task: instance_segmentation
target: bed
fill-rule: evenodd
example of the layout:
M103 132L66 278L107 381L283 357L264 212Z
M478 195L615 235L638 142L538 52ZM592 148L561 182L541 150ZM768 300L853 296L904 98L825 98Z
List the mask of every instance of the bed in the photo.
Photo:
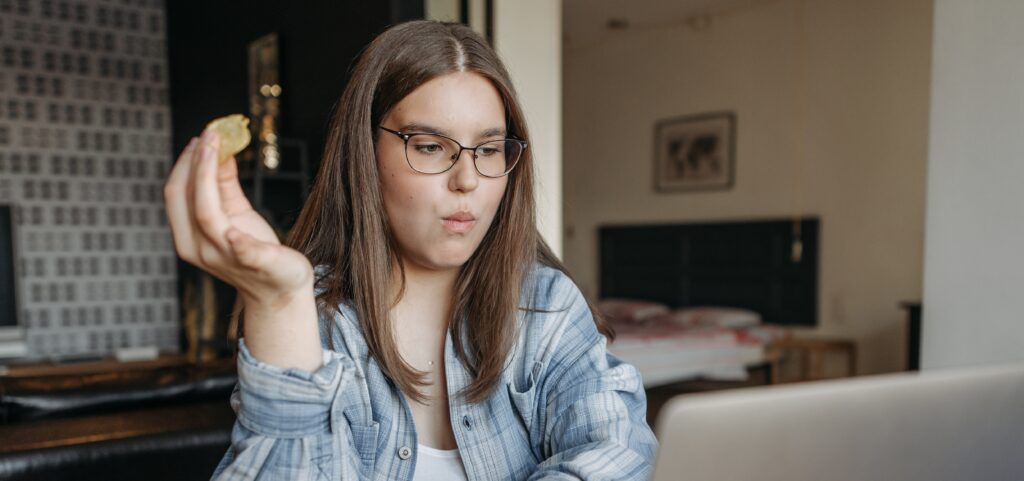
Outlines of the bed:
M752 369L767 365L766 349L771 343L788 337L792 326L810 327L816 325L819 220L814 218L684 224L603 226L599 229L600 289L597 306L611 321L618 334L608 350L640 370L647 388L700 379L743 383L748 380Z

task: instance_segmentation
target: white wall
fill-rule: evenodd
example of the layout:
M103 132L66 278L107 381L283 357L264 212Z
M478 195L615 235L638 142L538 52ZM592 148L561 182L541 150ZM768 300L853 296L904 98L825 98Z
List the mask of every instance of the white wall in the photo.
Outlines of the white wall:
M1024 17L1024 2L1013 0L974 1L937 0L935 10L931 124L928 169L928 194L923 317L923 368L936 368L1024 359L1024 193L1024 145L1021 141L1024 130L1024 58L1021 53L1024 42L1020 19Z
M818 333L852 337L860 343L860 372L875 373L904 368L904 313L898 308L899 301L920 299L921 294L932 5L931 0L817 0L804 2L805 56L801 62L795 1L747 2L749 8L714 18L703 32L679 27L627 31L607 35L599 42L565 47L565 259L589 296L597 294L597 227L603 224L650 222L660 223L816 215L822 219ZM732 190L700 193L656 194L652 188L652 148L655 122L663 118L714 110L736 110L738 117L736 180Z
M507 66L524 108L531 136L530 145L536 165L538 218L541 234L558 257L562 256L562 43L561 0L495 0L493 4L494 39L495 47Z

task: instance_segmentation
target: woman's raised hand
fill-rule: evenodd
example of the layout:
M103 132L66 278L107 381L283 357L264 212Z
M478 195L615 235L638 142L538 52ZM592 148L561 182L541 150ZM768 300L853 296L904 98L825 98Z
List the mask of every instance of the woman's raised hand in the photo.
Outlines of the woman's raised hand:
M164 186L166 210L177 253L181 258L235 287L245 303L273 304L277 299L286 299L303 290L312 290L313 271L310 262L302 253L281 244L274 230L252 206L244 194L239 181L237 163L233 158L218 163L219 137L208 129L198 138L193 138L177 160Z

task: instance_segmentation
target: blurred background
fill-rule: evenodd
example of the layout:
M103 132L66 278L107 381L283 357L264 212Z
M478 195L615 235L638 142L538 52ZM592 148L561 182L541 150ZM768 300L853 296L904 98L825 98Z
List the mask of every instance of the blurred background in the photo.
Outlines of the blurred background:
M162 186L178 151L213 118L239 112L249 117L254 141L238 158L244 187L254 204L283 237L301 209L320 162L328 119L347 81L356 54L392 23L423 18L464 22L485 36L506 61L527 114L537 175L541 233L620 334L609 349L643 372L652 424L666 399L684 393L1016 360L1022 356L1024 267L1016 247L1024 240L1019 135L1024 106L1019 83L1024 67L1016 51L1024 38L1011 20L1024 14L1024 5L1008 0L957 2L950 0L637 0L392 0L377 2L216 2L144 0L0 0L0 472L14 479L117 479L142 472L155 479L206 479L227 448L233 415L226 401L235 383L230 316L235 301L233 289L176 258L164 212Z

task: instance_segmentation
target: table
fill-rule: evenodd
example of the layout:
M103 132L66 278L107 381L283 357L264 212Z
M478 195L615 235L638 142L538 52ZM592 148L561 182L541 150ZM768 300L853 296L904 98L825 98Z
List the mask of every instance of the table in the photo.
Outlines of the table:
M843 338L815 337L802 338L793 337L774 341L766 347L773 364L771 371L773 385L782 382L781 376L783 365L795 355L799 357L799 375L797 381L804 381L825 379L824 367L825 367L824 357L831 353L837 353L845 358L847 376L855 376L857 371L857 348L854 340Z

